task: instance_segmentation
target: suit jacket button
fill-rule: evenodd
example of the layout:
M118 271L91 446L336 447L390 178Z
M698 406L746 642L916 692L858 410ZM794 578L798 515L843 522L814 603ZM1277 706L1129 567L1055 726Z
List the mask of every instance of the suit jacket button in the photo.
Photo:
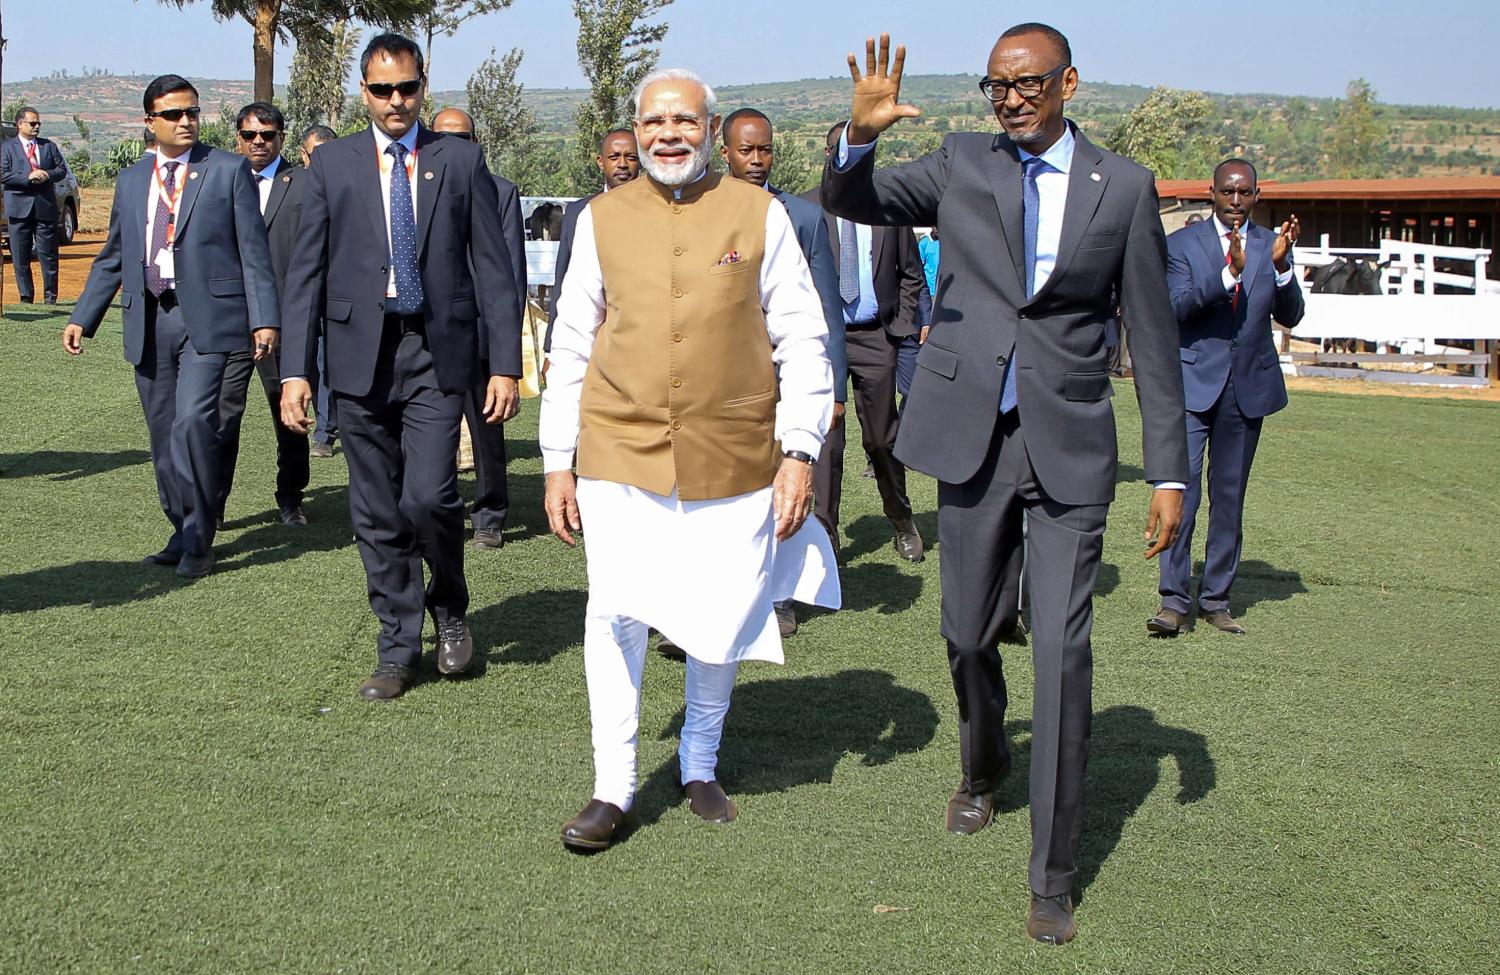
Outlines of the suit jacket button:
M1006 365L1007 359L1004 354L997 356L996 361L997 365L1002 367Z
M1018 319L1023 320L1027 320L1028 316L1026 312L1023 311L1018 313Z
M1237 341L1231 339L1230 346L1231 351L1234 351L1237 347Z
M388 266L383 265L378 272L383 275L387 275L389 272Z

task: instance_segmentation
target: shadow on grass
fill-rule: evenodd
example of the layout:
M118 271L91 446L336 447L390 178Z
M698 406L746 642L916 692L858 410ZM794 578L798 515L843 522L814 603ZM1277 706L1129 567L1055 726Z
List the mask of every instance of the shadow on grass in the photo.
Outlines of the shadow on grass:
M754 681L737 687L726 723L719 755L718 774L731 796L776 793L806 784L831 783L835 767L847 754L859 754L865 767L879 766L925 747L933 738L940 718L926 694L897 685L891 673L867 670L848 670L829 676ZM655 770L640 787L633 818L638 826L650 825L682 801L675 758ZM661 741L680 735L684 714L680 710L661 737Z
M1178 770L1177 804L1186 805L1203 799L1216 787L1216 767L1204 736L1188 729L1159 724L1151 709L1123 704L1094 714L1085 787L1085 816L1079 853L1077 892L1081 895L1093 882L1107 859L1119 845L1125 826L1159 784L1162 759L1173 758ZM1031 760L1030 721L1011 721L1006 726L1008 739L1026 738L1012 747L1013 769L995 795L995 814L1013 813L1028 807Z
M545 480L543 475L535 473L520 474L508 472L506 477L507 503L503 541L508 544L550 534L543 506ZM518 459L537 459L540 455L536 439L506 437L507 469ZM464 472L460 479L467 519L477 486L474 472Z
M1115 479L1116 483L1131 483L1139 481L1144 481L1145 477L1144 469L1136 465L1125 463L1118 463Z
M587 595L583 590L544 589L516 595L469 613L468 620L478 650L486 665L511 663L528 664L545 664L568 648L582 644Z
M1263 602L1284 601L1309 592L1299 572L1291 570L1281 570L1263 561L1255 560L1241 561L1231 596L1232 611L1238 615ZM1202 567L1200 562L1195 568L1195 574L1201 579Z
M921 576L908 574L896 565L879 562L867 562L851 568L843 568L840 572L843 596L842 609L854 611L873 609L884 615L891 615L910 609L920 597L925 581Z
M892 560L898 560L894 547L895 532L890 520L881 515L864 515L843 527L844 541L841 554L845 561L852 561L864 555L884 549L889 550ZM913 517L914 523L923 540L927 554L931 557L938 545L937 512L916 512Z
M23 453L0 454L0 478L45 477L53 481L68 481L150 462L150 453L145 450L126 450L110 452L64 451L43 450Z

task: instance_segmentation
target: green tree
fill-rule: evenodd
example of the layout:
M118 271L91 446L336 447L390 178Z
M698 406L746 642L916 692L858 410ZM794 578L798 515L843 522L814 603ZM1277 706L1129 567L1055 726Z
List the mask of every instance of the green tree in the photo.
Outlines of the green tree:
M504 10L511 6L513 0L429 0L426 10L419 14L414 21L417 33L425 38L425 53L428 75L431 76L433 59L433 42L436 37L453 37L464 23L475 17Z
M599 179L594 159L604 132L628 121L630 95L636 84L657 66L659 47L669 28L665 22L651 22L673 0L573 0L573 12L579 23L577 50L579 65L590 86L590 96L575 113L576 135L570 175L573 191L590 192Z
M498 61L494 49L469 79L466 87L469 112L474 119L476 140L484 151L491 170L515 183L528 195L555 195L566 190L566 180L556 164L547 161L560 158L545 151L534 112L523 102L524 87L515 78L525 53L515 47Z
M1157 87L1110 132L1105 141L1106 147L1151 169L1158 178L1188 178L1209 175L1215 163L1219 147L1211 126L1214 104L1203 92Z
M1377 116L1374 90L1365 79L1356 79L1348 84L1345 98L1340 104L1327 142L1328 174L1335 178L1374 178L1383 175L1389 140L1389 123Z
M307 37L299 38L292 64L287 94L286 114L290 139L294 140L311 125L327 125L337 130L342 122L347 100L346 87L362 32L349 19L335 21L327 31L310 31Z
M821 158L815 162L805 146L805 141L783 132L773 134L773 163L769 179L770 185L793 194L799 194L812 188L821 177Z

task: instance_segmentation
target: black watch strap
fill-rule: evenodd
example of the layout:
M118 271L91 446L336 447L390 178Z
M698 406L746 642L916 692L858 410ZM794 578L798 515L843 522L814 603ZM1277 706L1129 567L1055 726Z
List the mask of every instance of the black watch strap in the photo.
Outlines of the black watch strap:
M811 455L806 452L798 450L787 450L783 452L783 457L793 460L802 462L811 465L815 464L815 460Z

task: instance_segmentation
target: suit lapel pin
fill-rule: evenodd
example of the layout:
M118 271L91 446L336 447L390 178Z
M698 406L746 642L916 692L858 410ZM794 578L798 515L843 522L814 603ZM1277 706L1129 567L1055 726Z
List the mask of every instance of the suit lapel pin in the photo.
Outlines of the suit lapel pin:
M1101 180L1100 173L1094 172L1090 174L1090 179L1096 182Z
M424 179L429 180L433 179L433 171L425 171L424 174Z
M288 174L282 177L282 182L289 183L292 177Z
M199 176L198 172L195 171L188 174L188 178L191 180L196 180Z

